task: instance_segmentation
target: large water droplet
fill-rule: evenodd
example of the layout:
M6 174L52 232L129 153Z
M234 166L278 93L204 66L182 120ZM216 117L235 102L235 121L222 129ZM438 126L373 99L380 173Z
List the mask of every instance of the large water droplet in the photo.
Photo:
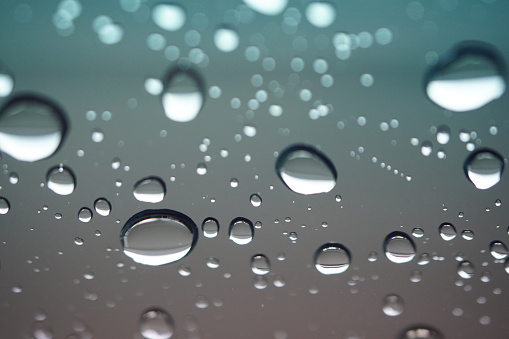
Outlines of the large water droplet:
M405 233L396 231L389 234L385 239L384 246L384 250L386 255L389 260L395 263L405 263L411 261L415 257L416 251L415 245L412 239Z
M270 271L270 262L268 258L265 255L261 254L256 254L258 255L254 255L251 259L251 269L254 274L260 275L264 275L269 273Z
M218 235L219 229L219 222L214 218L209 217L204 220L202 224L202 228L203 234L206 238L214 238Z
M396 295L388 295L384 298L383 302L382 307L384 313L389 316L398 316L403 313L404 309L404 304L403 300L400 296Z
M165 80L165 88L162 97L162 103L166 116L173 121L182 122L187 122L196 118L202 107L204 102L204 83L199 73L190 68L176 67L169 71Z
M272 16L280 14L287 6L288 0L243 0L246 5L247 5L252 9L262 14Z
M47 187L51 190L57 194L62 195L69 195L74 191L75 187L75 177L71 169L67 167L63 166L58 166L49 170L47 176Z
M496 152L488 149L480 149L469 156L466 160L464 166L465 173L470 181L479 189L489 189L499 182L504 169L504 164L503 157Z
M134 186L133 194L136 199L141 202L156 203L160 202L164 199L166 192L166 187L162 179L155 177L150 177L139 180Z
M336 184L337 174L335 167L325 154L307 145L293 145L282 152L279 156L276 163L276 171L278 175L288 188L297 193L306 195L326 193L332 190Z
M496 259L504 259L508 257L509 253L507 247L503 242L499 241L493 241L490 245L490 252L492 256Z
M111 212L111 205L109 201L107 199L103 198L98 198L94 203L94 208L96 212L97 213L102 216L108 216Z
M443 339L443 336L436 330L432 328L419 326L420 327L415 327L408 329L403 332L399 338L402 339Z
M336 17L336 12L335 8L332 4L325 2L313 2L308 4L305 11L305 15L308 21L313 25L319 28L324 28L330 26L334 21Z
M343 273L349 268L351 260L350 254L348 250L343 246L339 244L335 243L329 243L324 245L323 245L316 251L314 260L316 269L321 273L326 275Z
M9 201L5 198L4 197L0 197L0 214L6 214L8 213L10 209L10 205Z
M153 8L152 13L152 19L156 25L165 30L170 31L175 31L180 29L184 24L186 19L186 15L183 9L179 5L171 4L158 4Z
M220 51L225 52L232 52L238 47L239 43L239 37L238 33L234 30L228 27L222 27L217 29L214 35L214 42L216 46Z
M464 44L455 49L452 54L445 58L434 67L429 74L426 81L426 92L428 96L433 102L442 107L451 111L460 112L474 110L480 108L494 100L502 96L506 88L501 59L495 51L490 47L478 45L466 45Z
M197 228L194 222L187 216L181 213L174 211L165 209L163 210L147 210L136 214L128 220L122 229L120 235L125 254L137 262L145 265L158 266L174 262L181 259L189 253L196 242L197 238Z
M146 339L167 339L171 338L174 332L174 325L173 321L171 317L168 313L161 309L154 308L146 311L141 315L140 324L139 330L141 335Z
M44 98L36 96L18 96L7 102L0 110L0 150L18 160L32 162L47 158L54 154L60 146L66 132L67 123L63 112L56 104Z
M463 278L468 279L472 278L475 272L475 268L473 264L471 262L467 261L463 261L459 263L457 270L458 275Z
M240 245L244 245L249 243L253 240L254 228L252 222L247 219L243 218L236 218L230 223L229 232L229 239Z
M439 233L443 240L448 241L449 241L455 238L457 234L456 228L452 224L448 223L444 223L439 226Z
M81 222L90 222L91 218L92 220L93 215L92 211L88 208L84 207L80 209L78 213L78 217Z

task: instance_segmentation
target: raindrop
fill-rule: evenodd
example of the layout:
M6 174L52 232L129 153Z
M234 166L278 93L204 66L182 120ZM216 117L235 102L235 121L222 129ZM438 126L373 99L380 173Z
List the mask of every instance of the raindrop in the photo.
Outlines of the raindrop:
M32 331L34 339L51 339L53 338L53 334L51 329L48 325L43 322L36 322L32 327Z
M292 242L296 242L296 241L298 238L298 234L295 232L290 232L289 234L289 238Z
M152 19L156 25L165 30L170 31L175 31L180 29L184 24L186 19L186 15L184 11L180 6L173 4L159 4L154 7L152 11Z
M239 43L239 37L238 33L234 30L230 28L226 27L220 27L214 34L214 42L216 46L220 51L225 52L232 52L238 47Z
M416 283L421 281L422 279L422 272L418 270L415 270L411 272L410 277L410 281Z
M502 205L502 203L500 199L497 199L495 202L495 206L498 207Z
M16 172L12 172L11 174L10 172L9 178L9 180L8 178L10 184L17 184L19 180L19 176Z
M396 231L389 234L385 239L384 246L384 250L386 255L389 260L395 263L405 263L411 261L415 257L416 251L415 245L411 238L405 233Z
M264 275L269 273L270 271L270 262L269 260L265 255L261 254L256 254L258 255L254 255L251 259L251 269L254 274L259 275Z
M437 129L437 131L436 138L438 143L443 144L443 145L448 143L450 139L451 134L450 129L448 126L444 125L440 125Z
M401 334L400 338L403 339L443 339L443 336L436 330L428 327L424 327L420 326L418 327L414 327L406 330Z
M412 231L412 236L417 237L415 238L420 238L424 236L424 230L421 228L414 228Z
M493 257L500 260L502 259L506 259L507 258L509 254L508 250L506 246L503 242L499 241L493 241L490 245L490 252Z
M197 165L197 169L196 170L197 174L201 175L205 175L207 172L207 168L206 164L202 162Z
M219 267L220 266L220 262L217 258L213 257L209 257L206 259L206 263L207 267L212 268L214 269Z
M289 189L296 193L307 195L323 193L326 193L332 190L336 184L337 174L335 167L325 154L310 146L300 144L291 146L284 150L279 156L276 163L276 171L279 177Z
M1 151L20 161L33 162L47 158L54 154L61 145L67 129L67 123L63 111L54 103L44 98L36 96L18 96L8 101L0 110L0 151Z
M156 203L160 202L164 199L166 192L166 187L162 179L155 177L150 177L139 180L134 186L133 194L136 199L141 202Z
M439 233L443 240L447 241L451 241L452 240L456 237L457 233L456 229L453 224L448 223L444 223L439 226Z
M104 133L102 130L98 129L94 129L92 132L91 138L94 142L99 143L103 141L104 139Z
M93 216L93 214L91 210L88 208L84 207L80 209L78 213L78 217L81 222L86 222L84 223L90 222Z
M10 205L9 201L5 198L4 197L0 197L0 215L3 215L8 213L10 209Z
M4 64L0 61L0 97L6 97L10 95L14 87L14 78L11 74L6 65Z
M489 189L499 182L504 169L504 164L503 157L494 151L486 149L481 149L470 155L465 161L464 168L465 173L471 182L479 189Z
M428 156L432 154L433 148L433 147L431 142L426 140L427 141L423 141L421 145L421 152L424 156Z
M342 199L341 195L336 195L335 197L335 201L338 203L342 201Z
M284 287L286 285L286 281L284 277L280 276L275 276L273 282L274 286L279 287Z
M281 116L283 113L283 108L279 105L271 105L269 108L269 112L271 116L277 117Z
M96 212L97 213L102 216L107 216L110 214L111 210L111 205L109 201L107 199L103 198L98 198L94 203L94 208Z
M368 255L368 261L372 262L376 262L378 259L378 253L375 251L371 251Z
M251 201L252 206L257 207L261 206L262 202L262 198L257 194L252 194L250 198L250 203Z
M219 229L219 222L214 218L209 217L204 220L202 224L202 228L203 234L206 238L214 238L218 235Z
M314 26L320 28L324 28L330 26L334 21L336 17L336 11L335 7L331 4L327 2L312 2L307 5L305 11L305 15L307 20Z
M233 177L230 181L230 185L233 189L234 188L238 187L239 184L238 179L234 178Z
M467 261L463 261L459 263L457 270L458 275L463 278L465 279L469 279L473 277L475 271L475 267L474 266L471 262Z
M182 276L189 276L191 274L191 270L188 266L181 264L183 265L179 265L178 269L178 273Z
M456 48L451 55L444 59L432 69L428 75L426 82L426 92L429 98L435 103L443 108L451 111L460 112L474 110L482 107L494 100L502 96L505 91L506 85L502 69L502 63L498 53L490 47L480 45L471 45L463 44Z
M120 236L123 247L124 253L135 261L141 264L153 266L157 266L171 263L180 260L190 252L197 240L197 228L194 222L187 216L181 213L166 209L161 210L146 210L136 214L128 220L122 229Z
M256 275L254 281L254 287L258 289L265 289L268 285L268 279L264 276Z
M469 241L474 239L474 235L475 236L473 231L471 230L463 230L462 233L462 238L466 240L470 240Z
M115 44L121 41L123 37L124 33L123 28L119 24L113 23L108 23L101 26L97 31L99 40L103 43L109 45Z
M384 299L382 305L383 312L388 316L398 316L402 314L404 310L404 304L403 300L400 296L396 295L387 295Z
M229 239L239 245L244 245L249 243L253 240L254 228L252 222L247 219L243 218L236 218L230 223L229 232Z
M316 269L321 273L327 275L343 273L350 267L351 259L348 249L339 244L335 243L329 243L324 245L323 245L316 251L314 260Z
M84 240L82 238L78 237L77 236L74 240L74 243L79 246L80 246L84 244Z
M75 186L75 178L74 174L70 168L61 165L53 168L48 171L47 176L47 187L51 190L57 194L62 195L68 195L74 192Z
M243 129L244 134L249 137L254 137L256 135L257 131L255 126L250 124L248 124L244 126Z
M161 309L154 308L146 311L141 315L139 327L140 334L146 339L167 339L171 338L174 332L174 325L173 321L171 317L168 313Z
M252 9L260 13L265 15L274 16L279 14L283 12L287 5L288 0L243 0L245 4L249 6Z
M429 254L425 253L423 253L419 256L418 261L418 265L425 265L429 264L430 260L430 258Z

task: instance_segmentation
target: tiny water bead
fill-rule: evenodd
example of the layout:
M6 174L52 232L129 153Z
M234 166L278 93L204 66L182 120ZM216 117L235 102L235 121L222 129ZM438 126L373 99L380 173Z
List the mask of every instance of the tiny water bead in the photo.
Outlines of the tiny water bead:
M312 147L307 145L298 144L289 147L280 154L276 162L276 172L285 185L291 190L296 193L307 195L323 193L327 193L335 187L337 179L337 173L335 167L325 154Z
M509 256L509 252L507 247L503 242L496 240L498 241L493 241L490 245L490 253L493 257L494 258L500 260L505 259Z
M327 275L335 274L339 274L345 272L350 266L351 261L351 257L349 252L347 248L337 243L329 243L323 245L316 251L314 259L315 267L320 273Z
M202 162L197 165L196 171L198 175L205 175L207 172L207 165L204 163Z
M475 272L475 268L473 264L469 261L466 261L466 260L459 263L457 268L457 272L460 277L464 279L468 279L472 278Z
M76 182L75 176L70 168L60 165L49 170L46 179L48 188L55 193L61 195L68 195L74 192Z
M265 255L261 254L255 254L251 259L251 269L254 274L259 275L265 275L269 273L270 271L270 262L268 258Z
M436 104L450 111L463 112L478 109L499 98L504 94L506 87L505 75L502 70L503 66L502 61L497 52L490 46L478 43L479 44L463 44L455 48L450 55L440 61L429 73L426 80L426 92L429 98Z
M410 261L415 257L416 251L415 245L413 241L406 233L396 231L391 233L385 238L384 245L384 251L387 258L391 261L395 263L406 263Z
M174 324L173 320L169 314L165 311L157 308L153 308L146 311L141 315L139 326L139 331L143 338L148 339L168 339L172 337L174 332Z
M4 197L0 197L0 215L4 215L8 213L10 209L10 205L9 201L5 198Z
M78 218L80 221L85 223L90 222L93 216L93 214L91 210L88 208L84 207L80 209L78 213Z
M426 140L421 143L421 151L422 155L427 156L431 155L433 151L433 146L431 142Z
M240 217L235 219L230 223L229 230L229 239L239 245L244 245L249 243L252 241L254 233L254 228L252 222L245 218Z
M442 223L439 227L439 233L442 239L446 241L450 241L454 239L456 237L457 233L456 229L453 224L449 223Z
M49 157L55 153L61 145L66 133L68 124L63 110L50 100L39 96L18 96L11 99L0 108L0 151L1 151L20 161L33 162L41 160Z
M413 327L406 330L402 332L402 333L398 339L444 339L444 337L436 330L430 327L427 327L419 326L417 327Z
M124 252L127 256L131 257L134 261L144 265L157 266L171 263L179 260L186 256L192 249L197 240L197 227L191 218L179 212L162 208L161 210L147 210L137 213L127 221L121 231L120 236Z
M464 166L464 170L467 177L477 189L488 189L500 182L504 167L504 161L502 156L493 150L487 149L480 149L471 154L466 160Z
M257 194L252 194L250 197L250 201L252 206L257 207L261 206L262 202L262 198Z
M217 219L210 217L204 220L202 224L202 229L203 235L207 238L214 238L218 235L219 229L219 223Z
M134 185L133 194L136 199L141 202L156 203L160 202L164 199L166 192L166 186L164 182L160 178L156 177L149 177L140 180Z
M94 203L94 208L97 214L101 215L102 216L108 216L111 212L111 207L112 209L110 202L105 198L98 198Z
M404 311L404 304L403 300L400 296L396 295L388 295L383 299L382 308L383 312L388 316L397 316L401 315Z

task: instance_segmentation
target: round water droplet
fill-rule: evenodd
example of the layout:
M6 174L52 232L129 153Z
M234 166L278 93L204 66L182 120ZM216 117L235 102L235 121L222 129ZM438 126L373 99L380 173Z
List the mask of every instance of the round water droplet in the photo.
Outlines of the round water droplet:
M236 243L236 244L243 245L250 243L252 241L254 233L254 228L252 222L247 219L243 218L236 218L230 223L229 232L229 239Z
M499 241L493 241L490 245L490 252L492 256L496 259L505 259L508 257L509 253L507 247L503 242Z
M499 182L504 169L504 164L503 157L493 150L485 149L480 149L470 155L465 161L464 168L465 173L470 181L479 189L489 189Z
M368 255L368 261L372 262L376 262L378 259L378 253L375 251L371 251Z
M444 223L439 226L439 233L443 240L447 241L451 241L452 240L456 237L457 233L456 229L453 224L448 223Z
M437 128L437 132L436 137L438 143L442 144L446 144L449 142L451 134L450 129L448 126L444 125L441 125Z
M398 316L403 313L404 309L404 304L403 300L400 296L396 295L388 295L384 298L383 302L382 307L384 313L388 316Z
M415 270L411 272L410 277L410 281L416 283L421 281L422 279L422 272L418 270Z
M238 179L234 178L233 177L230 181L230 185L233 189L234 188L238 187L239 181L238 183Z
M243 0L245 4L253 10L265 15L274 16L279 14L283 12L287 5L288 0Z
M279 177L289 189L296 193L307 195L323 193L327 193L335 187L337 178L337 173L335 167L325 154L307 145L293 145L282 152L279 156L276 163L276 171Z
M84 240L82 238L78 237L77 236L74 240L74 243L79 246L80 246L84 244Z
M178 273L182 276L187 276L191 275L191 271L190 267L187 266L182 264L183 265L179 265L178 269Z
M0 215L3 215L8 213L10 209L10 205L9 201L5 198L4 197L0 197Z
M81 222L90 222L93 216L93 214L91 210L88 208L84 207L80 209L78 213L78 217Z
M268 279L264 276L256 275L254 281L254 287L258 289L265 289L268 285Z
M494 100L502 96L506 88L506 84L505 77L502 70L502 63L501 59L498 55L491 47L480 45L466 45L464 44L456 48L452 53L437 64L430 72L426 80L426 92L429 98L436 104L448 110L458 112L463 112L477 109L482 107Z
M202 228L203 234L206 238L214 238L218 235L219 229L219 222L214 218L209 217L204 220L202 224Z
M399 338L402 339L443 339L443 336L436 330L432 328L428 327L418 326L419 327L414 327L406 330L401 334Z
M207 267L212 268L214 269L219 267L220 266L220 262L217 258L213 257L209 257L206 259L206 263Z
M147 265L156 266L167 264L180 260L190 252L197 240L197 228L194 222L187 216L181 213L166 209L161 210L148 210L140 212L136 214L128 220L122 229L120 235L125 254L130 257L136 262Z
M155 177L149 177L140 180L134 185L133 194L136 199L141 202L156 203L160 202L164 199L166 192L166 187L164 183L161 178Z
M47 174L47 187L51 190L57 194L62 195L68 195L74 192L75 186L75 178L74 174L70 168L63 166L58 166L49 170Z
M175 67L168 72L165 79L165 87L162 96L162 103L166 116L173 121L182 122L187 122L196 118L203 106L205 89L203 80L199 73L191 68Z
M252 194L250 197L250 201L253 207L259 207L262 203L262 198L257 194Z
M8 101L0 110L0 150L14 158L21 161L33 162L47 158L54 154L60 146L67 130L67 122L63 111L54 103L47 99L36 96L18 96Z
M52 339L53 337L53 333L51 329L48 325L43 322L36 322L32 327L32 332L35 339Z
M102 216L108 216L111 212L111 205L109 201L105 198L98 198L94 203L94 208L96 212L97 213Z
M228 27L222 27L217 29L214 35L214 42L216 46L220 51L225 52L232 52L238 47L239 43L239 37L238 33L234 30Z
M256 254L258 255L254 255L251 259L251 269L254 274L260 275L264 275L269 273L270 271L270 262L268 258L265 255L261 254Z
M207 172L207 166L204 162L198 164L196 170L197 174L201 175L205 175Z
M321 273L326 275L337 274L345 272L349 267L351 262L351 258L348 249L339 244L335 243L329 243L324 245L323 245L316 251L314 260L316 269Z
M414 228L412 231L412 236L417 237L415 238L420 238L424 236L424 230L421 228Z
M473 264L471 262L467 261L463 261L459 263L457 270L458 275L463 278L468 279L472 278L475 272L475 268Z
M426 140L427 141L423 141L421 145L421 152L424 156L428 156L432 154L433 150L433 147L431 142Z
M174 325L173 321L171 317L168 313L161 309L154 308L144 312L141 316L140 320L139 329L141 335L146 339L168 339L172 337L174 332Z
M157 4L152 10L152 19L156 25L165 30L170 31L174 31L178 30L185 24L186 16L185 12L179 5L171 4Z
M386 255L389 260L395 263L405 263L411 261L415 257L416 251L415 245L411 238L405 233L396 231L389 234L385 239L384 246L384 250Z
M464 230L463 229L462 234L463 239L468 240L473 240L475 235L473 231L471 230Z
M324 28L330 26L334 21L336 17L336 11L335 7L331 4L327 2L313 2L308 4L305 10L305 14L306 18L310 23L316 27L320 28Z

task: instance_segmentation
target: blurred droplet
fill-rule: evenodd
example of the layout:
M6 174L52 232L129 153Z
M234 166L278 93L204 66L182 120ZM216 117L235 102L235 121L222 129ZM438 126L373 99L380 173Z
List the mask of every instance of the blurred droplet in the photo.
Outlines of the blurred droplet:
M166 192L166 186L162 180L162 179L155 177L148 177L150 178L141 179L134 185L133 194L136 199L141 202L156 203L160 202L164 199Z
M469 279L473 277L475 271L475 267L474 266L471 262L467 261L463 261L459 263L457 270L458 275L463 278L465 279Z
M283 12L287 5L288 0L243 0L245 4L249 6L253 10L265 15L274 16L279 14Z
M76 181L74 174L70 168L63 166L58 166L49 170L47 174L47 187L52 191L57 194L62 195L68 195L74 192Z
M442 125L437 128L437 132L436 137L438 143L443 144L443 145L448 143L449 142L451 133L450 134L450 129L449 127L445 125Z
M236 218L230 223L229 232L229 239L236 243L236 244L243 245L247 244L251 242L253 238L254 232L253 224L248 220L244 218Z
M220 51L225 52L232 52L238 47L239 43L239 37L238 33L234 30L228 27L222 27L217 29L214 35L214 42L216 46Z
M403 232L397 232L397 231L389 234L385 239L384 246L384 250L386 255L389 260L395 263L405 263L411 261L415 257L416 251L415 245L411 238Z
M175 31L180 29L185 24L186 18L186 14L183 9L183 8L178 5L174 4L159 4L154 6L152 10L152 19L156 25L165 30L170 31Z
M188 122L196 118L196 117L201 110L204 102L204 83L199 73L189 68L177 66L171 69L166 76L164 86L164 91L162 95L162 103L166 116L173 121L182 122Z
M402 314L404 310L404 304L403 300L400 296L396 295L388 295L383 299L382 308L384 313L388 316L398 316Z
M428 156L432 154L433 148L432 144L431 142L426 140L421 143L421 152L424 156Z
M6 97L10 95L14 87L14 78L13 76L5 64L3 64L0 60L0 97Z
M499 182L504 169L504 164L503 157L493 150L481 149L471 154L466 160L464 166L465 173L471 182L479 189L489 189Z
M436 330L431 328L419 326L420 327L409 328L411 329L406 330L401 334L400 338L403 339L443 339L442 335Z
M146 339L168 339L172 337L174 332L174 324L172 319L170 315L165 311L161 309L156 308L145 311L141 316L139 326L139 330L141 335Z
M312 2L307 5L305 11L305 15L307 20L314 26L320 28L324 28L330 26L334 21L336 17L336 10L334 6L330 3L326 2Z
M339 244L335 243L330 243L323 245L316 251L315 256L315 266L317 270L321 273L326 275L337 274L345 272L350 266L351 261L349 252L346 248Z

